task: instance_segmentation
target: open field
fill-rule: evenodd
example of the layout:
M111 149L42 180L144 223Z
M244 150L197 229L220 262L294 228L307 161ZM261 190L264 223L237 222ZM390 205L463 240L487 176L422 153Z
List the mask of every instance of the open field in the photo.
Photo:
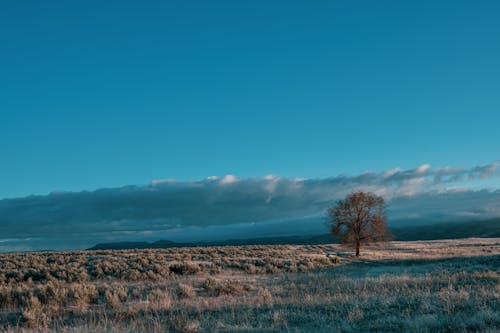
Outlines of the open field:
M496 332L500 330L500 238L474 239L457 240L397 242L363 248L361 259L354 258L349 250L337 245L276 245L178 248L145 250L60 252L0 254L0 329L9 332L51 331L72 332L157 332L254 331L331 332L378 331L383 332Z

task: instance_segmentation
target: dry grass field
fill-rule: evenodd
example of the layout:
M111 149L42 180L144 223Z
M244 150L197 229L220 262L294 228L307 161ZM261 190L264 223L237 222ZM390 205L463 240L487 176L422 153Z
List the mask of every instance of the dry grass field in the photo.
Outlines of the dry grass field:
M347 332L499 332L500 326L500 238L432 241L396 242L363 248L361 258L355 258L349 250L337 245L302 245L210 247L144 250L56 252L0 254L0 330L8 332L56 331L61 332Z

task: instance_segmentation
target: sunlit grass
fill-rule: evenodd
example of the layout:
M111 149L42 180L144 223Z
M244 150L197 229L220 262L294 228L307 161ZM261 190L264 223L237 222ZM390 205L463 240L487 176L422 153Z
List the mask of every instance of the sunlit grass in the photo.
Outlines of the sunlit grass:
M468 239L462 240L419 242L395 242L363 249L361 259L354 258L349 250L336 245L278 246L255 246L116 251L94 251L54 253L5 254L0 256L0 304L2 329L6 331L37 331L186 332L252 330L316 332L320 331L439 332L494 332L500 330L500 316L497 310L500 306L500 239Z

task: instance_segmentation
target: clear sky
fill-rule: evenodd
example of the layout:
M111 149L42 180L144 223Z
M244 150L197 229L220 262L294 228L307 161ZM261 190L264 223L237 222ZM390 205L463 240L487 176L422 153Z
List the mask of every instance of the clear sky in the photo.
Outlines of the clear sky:
M272 173L287 177L322 177L385 170L398 166L407 169L421 165L471 167L500 159L500 1L491 1L77 1L46 1L1 1L0 10L0 198L46 193L57 190L78 190L148 183L153 179L168 178L187 180L231 173L241 177L261 176Z

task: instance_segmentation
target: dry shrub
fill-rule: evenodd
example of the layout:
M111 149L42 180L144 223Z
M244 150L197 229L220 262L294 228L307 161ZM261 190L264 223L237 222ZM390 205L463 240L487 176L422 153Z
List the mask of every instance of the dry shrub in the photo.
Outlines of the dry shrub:
M250 264L246 264L243 266L243 270L247 273L250 274L255 274L259 272L260 271L255 265L248 263Z
M187 284L179 283L177 287L177 294L179 298L191 298L195 297L196 294L192 286L191 286Z
M165 290L154 289L147 297L148 302L150 306L153 310L163 310L170 309L172 305L172 301L171 296L169 291Z
M23 309L21 314L24 324L28 327L35 329L40 329L47 328L50 322L50 317L46 312L44 308L38 299L39 298L32 296L28 301L27 306Z
M331 270L338 259L329 254L331 246L257 246L193 248L156 250L92 251L66 253L0 254L0 331L15 332L54 331L65 332L139 332L162 331L185 332L228 330L233 331L281 331L334 332L338 331L419 332L497 332L500 326L500 317L498 313L499 271L500 255L427 261L428 244L421 255L413 243L409 243L412 261L399 262L401 254L390 254L391 258L397 257L398 261L379 261L381 250L372 250L371 258L351 266L349 257L343 259L345 265ZM462 246L462 255L478 250L470 246ZM81 272L88 272L89 281L81 282L86 276ZM281 274L300 270L308 273ZM222 270L219 276L209 275ZM198 296L198 290L192 287L203 287ZM262 275L250 277L244 273ZM499 245L489 245L496 250ZM267 272L280 274L268 276Z
M213 295L217 297L223 295L240 296L251 289L249 286L237 280L229 280L219 281L209 278L204 281L203 288Z
M52 281L58 281L72 283L77 283L101 281L142 281L146 280L159 281L173 275L189 275L205 272L214 275L228 269L245 272L251 274L287 272L294 272L298 270L296 263L311 260L315 263L311 265L302 262L301 271L334 266L335 259L326 260L325 253L322 249L315 249L305 245L298 251L287 246L222 246L220 247L175 248L156 250L110 250L66 252L0 254L0 285L13 285L21 283L36 285L42 285ZM306 252L315 252L316 256L312 257Z
M200 322L197 320L190 320L183 328L183 332L190 333L194 333L199 332L200 328Z
M172 319L172 323L174 327L174 331L176 332L191 333L195 333L200 331L200 322L197 320L188 318L187 315L182 314L177 316L176 316Z
M97 304L99 297L99 292L94 284L74 284L69 286L68 295L69 299L71 299L74 305L79 308L83 308L91 304Z
M453 313L457 309L464 307L465 303L469 300L470 295L467 291L463 289L455 290L451 284L446 287L440 289L439 295L442 305L445 311L449 314Z
M348 312L347 317L349 322L354 322L362 320L364 317L364 313L362 309L360 309L360 307L356 305L355 307Z
M110 290L107 290L104 292L104 296L106 301L106 306L111 309L116 309L119 307L120 303L119 296Z
M201 271L201 269L199 265L197 265L189 263L183 263L181 264L175 264L169 267L170 271L171 272L178 275L190 275L195 274Z
M127 299L127 290L125 287L118 285L108 285L104 284L99 289L99 294L104 296L105 303L108 308L113 309L118 309L121 303L125 302Z
M208 278L204 281L203 286L203 288L208 291L211 292L215 289L218 283L219 282L212 278Z
M266 288L259 288L257 294L257 304L261 304L262 305L271 303L273 299L271 292Z
M131 281L141 281L142 279L142 273L137 269L131 269L127 271L126 271L122 277L124 280Z

